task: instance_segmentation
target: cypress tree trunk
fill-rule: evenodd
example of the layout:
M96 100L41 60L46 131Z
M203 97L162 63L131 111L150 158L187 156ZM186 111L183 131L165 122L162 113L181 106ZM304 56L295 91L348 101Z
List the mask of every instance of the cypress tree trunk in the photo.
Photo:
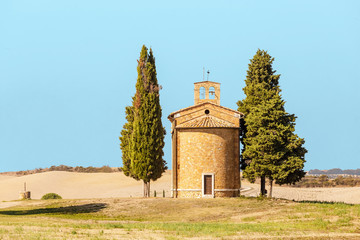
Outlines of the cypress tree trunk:
M265 196L265 176L261 176L261 185L260 196Z
M273 179L269 179L269 191L268 198L272 198L273 183Z
M143 197L150 197L150 181L148 182L147 183L144 179L143 184Z
M143 197L146 197L147 193L146 195L146 191L147 187L146 189L146 184L144 180L143 182Z

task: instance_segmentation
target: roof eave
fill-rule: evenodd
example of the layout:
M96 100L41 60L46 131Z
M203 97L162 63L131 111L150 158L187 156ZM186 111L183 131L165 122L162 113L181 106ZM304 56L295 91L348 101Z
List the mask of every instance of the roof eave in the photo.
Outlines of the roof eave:
M204 129L213 129L215 128L220 129L218 128L224 129L222 128L231 129L240 129L240 127L224 127L226 126L218 127L183 127L179 126L181 127L175 127L175 129L201 129L199 128Z
M203 105L207 104L211 104L211 105L215 106L231 111L240 115L242 117L240 117L241 119L244 115L244 114L238 111L219 105L209 102L205 102L203 103L198 104L191 106L187 107L171 113L170 114L168 117L169 120L172 121L170 118L174 119L174 115L180 112L193 108Z

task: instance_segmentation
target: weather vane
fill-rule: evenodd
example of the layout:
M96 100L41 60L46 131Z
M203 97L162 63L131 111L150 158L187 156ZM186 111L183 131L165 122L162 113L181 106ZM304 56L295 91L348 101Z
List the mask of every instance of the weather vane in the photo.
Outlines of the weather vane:
M205 81L205 69L203 66L203 81ZM207 74L207 82L209 80L209 76L210 72L208 69Z

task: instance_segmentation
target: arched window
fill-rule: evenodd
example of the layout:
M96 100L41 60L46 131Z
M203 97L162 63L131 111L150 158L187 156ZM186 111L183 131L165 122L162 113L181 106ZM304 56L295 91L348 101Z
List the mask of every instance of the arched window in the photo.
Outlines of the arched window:
M209 90L209 99L215 99L215 88L214 87L210 87Z
M205 87L200 87L200 93L199 91L200 95L200 99L205 99L205 95L206 91L205 92Z

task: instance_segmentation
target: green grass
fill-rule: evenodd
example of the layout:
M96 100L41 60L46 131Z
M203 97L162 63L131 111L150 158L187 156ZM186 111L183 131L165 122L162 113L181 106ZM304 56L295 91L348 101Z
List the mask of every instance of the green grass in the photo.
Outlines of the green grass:
M51 239L55 238L64 239L122 239L130 237L145 239L155 239L162 237L169 239L178 239L198 237L213 238L248 238L259 239L266 238L281 239L291 236L292 239L360 239L360 206L341 203L330 203L306 202L298 203L290 201L249 198L215 199L168 199L156 198L146 199L130 198L128 199L71 200L54 200L38 201L34 200L22 202L20 206L0 210L0 239Z

